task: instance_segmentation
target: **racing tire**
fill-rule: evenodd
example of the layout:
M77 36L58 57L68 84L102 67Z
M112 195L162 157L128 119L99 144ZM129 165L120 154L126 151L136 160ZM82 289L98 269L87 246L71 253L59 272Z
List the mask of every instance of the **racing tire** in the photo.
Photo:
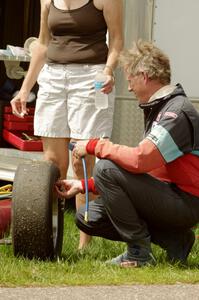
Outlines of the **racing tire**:
M64 218L64 205L63 200L57 198L55 191L54 184L60 176L59 170L54 163L45 161L31 161L19 165L15 174L12 197L12 240L14 255L17 256L23 256L30 259L51 260L57 259L61 254L63 240Z

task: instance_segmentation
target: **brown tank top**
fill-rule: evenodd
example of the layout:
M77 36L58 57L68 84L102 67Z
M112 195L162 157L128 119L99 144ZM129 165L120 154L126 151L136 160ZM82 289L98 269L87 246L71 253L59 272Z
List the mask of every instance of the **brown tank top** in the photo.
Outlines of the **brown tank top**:
M98 64L106 62L108 51L106 40L107 26L102 11L97 9L93 4L93 0L89 0L88 3L77 9L69 10L63 10L56 8L52 0L49 11L48 22L49 29L52 37L49 43L47 54L47 62L52 63L71 64L69 63L86 64Z

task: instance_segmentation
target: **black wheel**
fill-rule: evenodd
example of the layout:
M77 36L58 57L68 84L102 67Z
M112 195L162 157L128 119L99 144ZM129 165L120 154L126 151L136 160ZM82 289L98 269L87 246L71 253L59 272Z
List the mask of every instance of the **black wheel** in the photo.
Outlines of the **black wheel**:
M40 161L36 162L31 162L20 164L17 169L14 180L12 202L12 238L14 254L16 256L21 255L30 259L35 258L43 260L48 259L55 259L61 255L62 243L63 242L64 206L62 201L56 197L54 190L54 185L60 175L59 170L52 162Z

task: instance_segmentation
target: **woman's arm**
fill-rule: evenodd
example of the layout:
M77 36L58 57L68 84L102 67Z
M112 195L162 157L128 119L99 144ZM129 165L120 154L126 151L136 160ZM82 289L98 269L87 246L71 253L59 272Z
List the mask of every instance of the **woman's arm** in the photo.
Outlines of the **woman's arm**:
M50 1L48 0L40 0L41 5L40 26L40 30L37 45L34 49L33 53L27 74L22 85L22 89L29 90L29 92L36 82L39 73L45 62L46 56L47 47L48 45L50 36L48 28L47 21L49 9L49 5Z
M118 57L123 47L123 11L122 0L94 0L94 3L97 8L103 11L103 14L107 25L108 31L108 45L109 49L107 58L106 65L103 72L107 77L107 79L102 90L103 92L107 94L111 92L113 88L114 84L114 71L117 65Z
M123 9L122 0L103 0L102 2L103 8L103 12L105 20L107 24L108 30L108 35L109 39L108 42L109 46L109 50L105 69L104 71L106 75L113 75L113 71L116 68L119 54L123 47Z
M11 103L12 109L14 114L20 116L18 117L23 117L23 115L27 114L26 104L28 96L30 92L37 80L39 73L45 62L46 56L47 47L49 42L50 35L47 24L47 20L48 16L50 0L40 0L41 7L40 24L40 30L38 39L33 51L28 71L24 80L21 87L20 91L17 96L12 99Z

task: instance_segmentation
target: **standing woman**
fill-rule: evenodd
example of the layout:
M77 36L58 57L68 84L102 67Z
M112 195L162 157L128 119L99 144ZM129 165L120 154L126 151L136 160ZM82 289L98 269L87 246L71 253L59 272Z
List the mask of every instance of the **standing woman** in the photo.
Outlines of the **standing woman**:
M28 71L19 93L11 102L13 114L22 117L28 113L26 106L27 99L32 88L37 81L39 85L34 118L34 134L42 137L44 158L57 164L61 173L61 178L65 178L68 170L69 158L67 147L70 140L81 140L100 137L111 137L114 107L114 69L116 68L118 56L123 46L122 21L122 0L40 0L41 8L40 31L38 40L33 52ZM107 109L96 109L95 104L94 78L98 71L102 71L106 76L106 82L101 90L109 96L109 104ZM73 163L74 177L80 179L83 175L82 164L80 160L73 157ZM80 232L79 250L87 245L91 238L84 233ZM87 160L88 176L91 176L94 160L88 156ZM75 203L77 208L85 202L84 195L79 195ZM107 29L109 41L107 46L106 41Z

